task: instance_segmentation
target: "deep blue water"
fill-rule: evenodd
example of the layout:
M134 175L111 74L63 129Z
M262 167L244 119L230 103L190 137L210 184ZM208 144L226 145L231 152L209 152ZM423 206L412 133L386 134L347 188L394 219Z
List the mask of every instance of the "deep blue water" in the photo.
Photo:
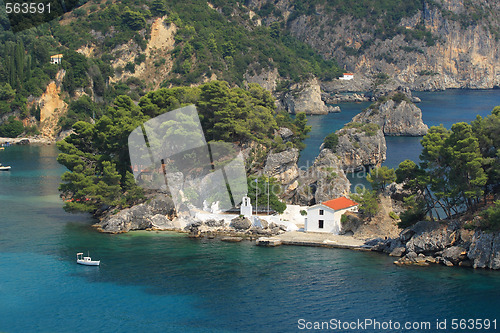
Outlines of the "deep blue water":
M416 105L422 110L422 116L424 123L430 127L442 124L447 128L458 122L470 122L475 119L476 115L487 116L495 106L500 105L500 90L447 90L443 92L414 92L414 95L422 99L422 102ZM324 115L308 116L308 124L312 126L310 137L305 142L307 146L301 153L299 165L304 166L311 165L319 152L319 148L326 135L342 128L345 123L351 121L352 117L371 104L369 103L340 103L342 113ZM417 161L421 151L420 137L386 137L387 147L387 161L383 164L395 169L405 158Z
M57 152L54 146L14 146L0 152L0 162L13 167L11 172L0 172L0 332L298 332L297 320L327 321L333 318L344 321L371 318L381 321L429 321L434 324L437 319L470 318L500 319L500 272L444 267L398 267L392 263L393 258L378 254L335 249L284 246L276 248L259 248L248 242L234 244L211 240L194 240L175 233L136 232L118 235L106 235L95 232L90 226L94 221L86 214L70 214L63 211L57 189L63 169L56 161ZM101 259L101 267L86 267L75 264L75 253L88 250L94 259Z

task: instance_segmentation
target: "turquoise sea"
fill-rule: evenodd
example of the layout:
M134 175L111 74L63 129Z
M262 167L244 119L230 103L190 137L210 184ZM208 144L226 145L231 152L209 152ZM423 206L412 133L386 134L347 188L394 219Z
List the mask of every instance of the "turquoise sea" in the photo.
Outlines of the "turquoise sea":
M349 321L372 319L382 322L431 322L432 330L374 329L370 327L358 330L331 330L339 332L436 332L436 320L447 320L447 329L438 332L451 332L452 319L487 319L500 321L500 272L436 266L426 267L398 267L392 263L394 259L384 255L346 250L285 246L274 248L259 248L248 242L226 243L215 240L194 240L175 233L136 232L117 235L98 234L90 227L93 221L88 215L65 213L57 189L64 168L56 163L57 149L53 146L14 146L0 152L0 162L12 166L12 172L0 172L0 332L301 332L299 323L336 320ZM433 117L424 110L424 121L435 121L450 124L460 119L470 121L475 113L488 114L492 108L482 111L471 108L468 119L463 101L452 105L463 106L463 111L453 115L442 109ZM500 104L498 91L460 93L463 98L480 103L492 98L492 104ZM75 264L75 253L88 252L102 263L100 267L86 267ZM452 92L428 94L429 99L461 100ZM398 158L419 153L405 149L398 154Z

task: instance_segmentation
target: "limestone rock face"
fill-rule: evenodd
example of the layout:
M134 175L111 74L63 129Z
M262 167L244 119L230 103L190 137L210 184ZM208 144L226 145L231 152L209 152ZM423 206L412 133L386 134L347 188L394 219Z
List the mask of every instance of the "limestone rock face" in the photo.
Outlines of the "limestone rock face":
M231 219L230 227L231 227L237 230L245 230L249 229L252 225L251 221L247 218L241 217L237 217L232 220Z
M422 136L426 134L428 130L428 126L423 123L421 110L414 104L404 100L398 103L391 99L379 105L377 109L369 108L354 117L352 121L364 123L374 123L379 125L386 136Z
M383 161L385 161L387 148L385 138L381 129L377 130L374 136L369 134L371 134L357 128L343 128L335 133L339 136L339 142L337 147L335 153L339 158L342 169L346 172L358 171L362 170L366 167L380 167Z
M279 77L278 69L274 68L273 70L267 71L263 70L258 74L251 75L247 72L244 77L248 83L257 83L265 89L272 92L276 89L277 81Z
M321 90L320 85L317 79L314 78L306 82L292 85L291 90L292 91L285 94L282 100L283 105L288 112L294 114L301 112L305 112L307 114L328 114L329 110L321 97Z
M298 149L294 148L291 148L278 153L270 153L267 158L263 171L266 176L275 178L283 185L285 194L291 191L297 187L297 179L299 176L299 170L297 164L299 153Z
M338 157L328 149L323 149L315 160L314 164L306 171L302 171L298 180L299 186L292 194L290 200L293 204L310 205L342 196L348 196L351 184L346 177Z
M302 15L286 23L292 34L310 45L324 56L335 59L355 74L354 80L349 81L333 80L338 90L347 91L367 91L371 83L362 85L364 76L371 82L375 81L373 73L385 73L398 84L404 83L414 90L441 90L451 88L492 88L500 85L500 76L498 70L500 63L500 40L496 39L494 33L488 26L498 27L500 20L500 2L481 0L468 1L458 0L439 1L441 8L432 5L426 1L418 12L401 20L400 26L410 31L417 30L419 25L423 25L437 38L435 42L428 44L422 41L407 41L404 33L382 40L377 38L364 18L354 19L348 16L338 19L326 10L318 8L318 12L310 15ZM466 27L461 25L460 20L453 19L449 14L461 16L468 12L471 3L481 11L489 14ZM288 10L292 10L290 0L282 0L275 5L284 13ZM339 43L344 43L362 54L356 56L350 55L345 48L338 47ZM331 24L327 32L322 28L324 24ZM360 33L360 27L368 32ZM376 41L367 45L372 40Z
M409 229L414 233L410 240L407 242L406 247L409 252L422 253L426 254L443 250L448 247L452 246L457 241L457 232L453 227L449 226L447 227L435 222L421 221Z
M458 265L460 261L466 259L466 255L467 251L464 247L460 246L454 246L447 248L443 251L441 255L444 260L450 261L454 265Z
M483 268L500 269L500 233L487 233L480 231L476 231L472 238L472 241L467 255L473 262L473 268Z
M280 127L278 131L279 136L280 135L284 142L285 142L291 138L292 136L293 138L293 131L290 129L286 127Z
M327 109L329 113L340 113L341 111L340 106L327 106Z
M175 215L175 207L171 198L164 195L159 195L146 203L141 204L122 210L114 215L109 216L105 218L96 225L100 231L110 233L116 233L127 232L131 230L142 230L150 228L165 229L169 229L174 227L171 220Z

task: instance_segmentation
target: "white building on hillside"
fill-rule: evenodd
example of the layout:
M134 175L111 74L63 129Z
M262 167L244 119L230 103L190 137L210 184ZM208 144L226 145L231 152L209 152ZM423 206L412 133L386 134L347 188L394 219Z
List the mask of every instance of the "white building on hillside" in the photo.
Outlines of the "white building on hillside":
M308 208L307 212L307 216L305 219L305 225L304 230L307 232L318 232L338 234L341 230L341 217L346 211L357 212L358 210L358 203L344 197L341 197L317 204Z
M338 79L341 80L352 80L354 78L354 74L352 73L343 73L343 76Z
M50 61L51 64L60 64L62 62L63 54L58 54L56 55L52 55Z

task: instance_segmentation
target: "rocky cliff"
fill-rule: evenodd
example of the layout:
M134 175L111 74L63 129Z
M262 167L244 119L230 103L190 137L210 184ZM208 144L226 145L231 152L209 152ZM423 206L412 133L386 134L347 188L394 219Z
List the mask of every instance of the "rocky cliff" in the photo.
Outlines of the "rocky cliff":
M290 91L285 93L281 98L281 102L284 108L290 113L295 114L300 112L304 112L307 114L327 114L330 110L322 99L321 92L321 88L319 82L315 77L303 83L298 83L294 84L290 87ZM335 112L332 108L331 112Z
M360 123L350 123L336 133L339 139L337 147L335 149L335 154L339 159L341 168L346 172L366 170L371 167L380 167L382 163L386 158L386 153L387 149L384 135L380 127L376 125L364 125Z
M422 112L415 104L408 100L397 101L390 99L380 103L377 103L366 109L354 117L352 121L369 124L370 123L379 125L382 130L384 135L389 136L422 136L426 134L428 130L428 126L423 123L422 118Z
M109 233L116 233L127 232L133 230L156 229L182 229L185 225L182 221L173 218L176 216L174 203L170 197L162 194L159 194L147 202L122 210L114 215L107 215L98 223L95 226L99 231Z
M281 0L273 3L278 10L263 20L263 24L269 24L274 21L285 21L288 27L294 35L312 46L327 58L332 58L349 71L355 72L356 81L337 81L337 89L353 91L351 85L358 85L358 91L363 91L374 82L377 73L385 73L398 83L403 83L415 90L440 90L450 88L491 88L500 86L500 23L500 2L480 0L424 0L420 7L406 13L392 13L401 17L392 29L376 29L368 17L356 17L356 13L351 13L344 8L343 15L339 14L339 8L330 6L324 1L318 1L313 5L305 3L300 7L292 0ZM249 5L256 11L264 6L270 0L252 0ZM384 9L376 8L372 13L383 13ZM373 18L378 25L384 18ZM300 9L303 7L310 8L309 12ZM385 11L398 10L394 8ZM386 17L390 17L390 11Z
M350 182L346 177L339 159L330 149L323 149L315 160L314 164L307 170L301 170L298 180L298 187L290 195L288 201L294 204L305 205L310 205L342 196L348 196L350 189Z
M275 178L282 184L283 188L282 192L284 196L288 196L293 191L297 188L298 184L299 170L297 164L299 156L299 151L295 147L278 153L271 152L268 156L263 171L264 175Z
M58 124L59 119L66 113L68 105L61 97L61 87L65 74L65 70L61 70L57 73L56 80L49 83L45 91L36 103L38 104L41 110L40 113L40 121L39 130L44 137L54 139L59 129Z

